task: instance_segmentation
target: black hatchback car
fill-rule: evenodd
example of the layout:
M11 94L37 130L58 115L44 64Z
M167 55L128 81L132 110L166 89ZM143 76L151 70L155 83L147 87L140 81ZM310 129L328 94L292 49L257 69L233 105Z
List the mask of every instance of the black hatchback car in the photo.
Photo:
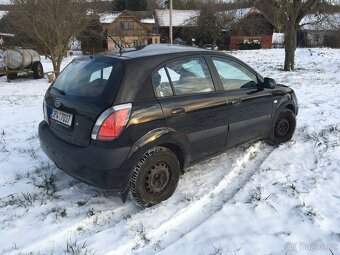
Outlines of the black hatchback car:
M207 156L212 155L247 141L263 139L273 144L278 144L290 140L295 130L298 107L294 91L286 86L276 84L273 79L263 77L243 62L224 53L189 47L162 45L150 45L139 49L118 53L82 57L74 60L66 67L47 91L44 100L44 119L39 126L39 133L41 145L44 151L55 164L66 173L88 184L108 190L115 190L120 193L124 202L129 191L139 205L150 206L167 199L175 192L181 172L189 165Z

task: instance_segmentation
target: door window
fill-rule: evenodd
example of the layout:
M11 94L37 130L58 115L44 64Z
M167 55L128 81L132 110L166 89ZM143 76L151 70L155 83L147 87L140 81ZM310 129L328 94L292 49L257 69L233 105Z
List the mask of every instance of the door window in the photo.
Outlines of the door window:
M173 96L173 93L167 74L165 70L165 68L162 68L153 74L153 84L156 96L159 97Z
M173 86L174 92L177 95L191 94L200 93L204 93L214 91L214 87L211 76L205 61L204 58L192 58L190 59L186 59L173 62L166 65L166 69L168 73Z
M236 62L228 59L222 58L213 58L213 62L216 68L222 83L225 90L229 90L247 88L257 88L257 79L256 75L243 66Z

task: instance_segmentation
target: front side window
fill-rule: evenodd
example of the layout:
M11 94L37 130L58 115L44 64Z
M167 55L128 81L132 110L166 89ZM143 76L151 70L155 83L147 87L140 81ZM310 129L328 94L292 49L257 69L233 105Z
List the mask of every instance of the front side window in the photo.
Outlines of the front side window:
M213 62L216 68L225 90L229 90L247 88L257 88L257 80L256 75L243 66L236 62L228 59L222 58L213 58Z
M179 60L166 65L166 69L168 73L173 86L174 91L175 95L193 94L210 92L215 90L212 79L204 58L193 58L189 59Z

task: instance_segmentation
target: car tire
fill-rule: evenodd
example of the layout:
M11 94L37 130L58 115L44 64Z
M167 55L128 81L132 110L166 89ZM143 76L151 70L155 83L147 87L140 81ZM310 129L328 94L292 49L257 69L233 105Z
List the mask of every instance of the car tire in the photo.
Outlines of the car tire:
M271 132L270 138L267 142L273 145L278 145L285 142L289 141L292 137L294 133L296 125L296 115L292 111L288 109L283 109L279 114L276 119Z
M177 187L180 175L180 164L175 154L167 148L161 147L155 147L145 153L139 162L135 166L130 182L131 186L130 191L135 202L140 206L145 207L149 207L167 199L172 196Z
M33 63L32 68L33 74L35 79L39 79L43 78L44 74L43 69L43 67L40 61L37 61Z

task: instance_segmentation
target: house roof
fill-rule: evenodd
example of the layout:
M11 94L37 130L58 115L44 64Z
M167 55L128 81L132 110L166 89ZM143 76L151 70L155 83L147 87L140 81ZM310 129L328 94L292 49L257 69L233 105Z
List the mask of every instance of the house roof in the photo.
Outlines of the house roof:
M340 12L336 12L338 13L326 14L321 14L317 15L313 14L305 16L300 22L300 26L302 30L314 30L318 31L323 30L339 30L340 28Z
M101 14L99 18L100 22L100 23L105 24L110 24L122 13L105 13Z
M129 11L129 13L138 19L142 20L141 19L153 18L154 14L153 16L153 12L149 11Z
M252 8L245 8L230 10L224 11L219 13L219 14L232 15L237 21L242 19L244 18L248 15L254 13L262 13L259 10L254 7L250 7Z
M199 16L200 12L199 10L173 10L172 13L172 25L177 27L184 26L190 27L191 26L195 26L196 24L196 18ZM170 13L169 9L156 9L155 11L155 15L157 20L160 27L169 27L170 23Z
M117 18L122 17L126 17L126 16L130 17L136 21L138 23L146 30L151 33L152 33L152 29L145 25L147 23L143 23L130 12L126 10L120 13L108 14L107 16L103 16L103 18L101 21L102 24L106 24L104 26L105 31L106 30L110 29ZM105 23L108 22L110 23ZM109 22L110 21L112 22Z
M154 17L150 16L150 12L137 12L123 11L125 12L107 13L102 13L100 16L100 23L105 24L110 24L115 20L122 14L124 13L128 15L130 15L139 20L140 20L141 23L146 24L154 24L155 22L155 21ZM136 13L137 15L137 16L135 15Z

